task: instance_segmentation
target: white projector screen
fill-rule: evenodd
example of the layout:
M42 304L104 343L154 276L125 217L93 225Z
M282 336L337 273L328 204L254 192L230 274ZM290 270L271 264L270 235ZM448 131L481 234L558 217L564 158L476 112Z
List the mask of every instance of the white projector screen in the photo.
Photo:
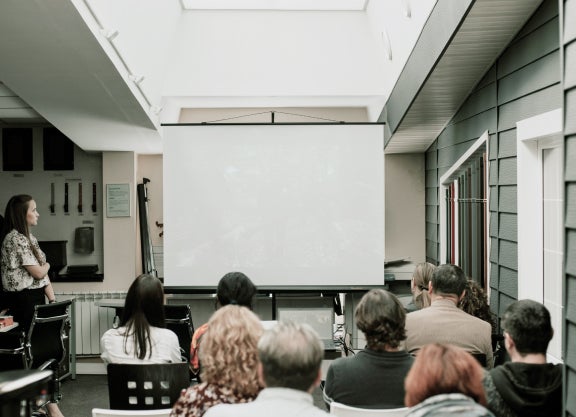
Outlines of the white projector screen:
M251 278L259 289L334 289L359 288L384 284L384 177L383 126L374 124L329 125L164 125L164 280L166 287L198 289L213 289L224 274L233 271L241 271Z

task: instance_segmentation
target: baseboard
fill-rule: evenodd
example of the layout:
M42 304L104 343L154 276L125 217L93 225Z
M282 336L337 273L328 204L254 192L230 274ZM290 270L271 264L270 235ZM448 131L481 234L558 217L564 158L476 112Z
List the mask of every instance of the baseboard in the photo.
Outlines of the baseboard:
M102 362L99 363L95 362L86 362L78 361L76 367L76 374L86 374L90 375L103 374L107 374L106 365Z

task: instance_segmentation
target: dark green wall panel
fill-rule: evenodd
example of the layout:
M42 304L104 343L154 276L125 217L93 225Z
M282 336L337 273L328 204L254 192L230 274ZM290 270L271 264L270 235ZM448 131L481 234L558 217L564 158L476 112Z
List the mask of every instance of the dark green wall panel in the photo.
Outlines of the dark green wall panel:
M435 242L439 242L438 235L438 225L435 225L430 223L426 225L426 239Z
M497 117L496 109L492 109L479 114L472 118L464 120L455 124L448 124L438 138L438 149L444 148L479 138L487 129L490 133L496 131L497 122L496 115Z
M473 91L476 91L483 88L488 85L488 84L493 83L496 81L496 65L493 65L486 73L480 81L475 87Z
M523 37L537 29L539 27L558 16L558 1L544 1L538 10L529 20L523 28L519 32L516 36L513 42L517 41Z
M527 118L562 107L562 92L560 84L558 84L505 104L499 107L498 131L510 129L516 127L516 122Z
M507 158L505 159L500 159L498 166L498 183L501 185L512 185L517 184L517 162L516 158Z
M498 135L494 134L490 134L489 139L489 160L496 160L498 156Z
M432 241L426 240L426 253L428 258L434 259L438 259L439 255L438 250L438 243Z
M503 267L499 267L499 291L507 296L505 299L506 308L512 301L509 301L508 298L517 299L518 287L518 278L517 271Z
M499 187L495 186L493 187L489 187L489 198L490 200L489 205L489 210L492 211L498 211L498 188Z
M498 254L499 252L498 248L499 246L499 242L497 238L491 238L490 241L490 255L489 260L497 264L498 262Z
M498 85L498 103L503 104L511 101L531 93L534 91L539 90L560 82L560 73L558 69L560 66L560 52L557 50L541 58L530 65L520 69L499 80Z
M469 148L474 141L469 142L461 143L454 146L438 149L438 166L441 167L451 168L454 164Z
M566 391L572 393L576 393L576 374L573 370L567 369L566 376ZM565 407L567 412L569 412L571 416L576 416L576 395L567 395Z
M428 205L437 205L438 203L438 190L435 188L426 188L425 191L425 204Z
M496 83L492 83L472 93L468 98L453 118L451 123L455 123L471 117L490 109L496 107L497 103L496 96Z
M428 187L437 187L439 186L437 174L437 170L433 169L435 170L427 170L425 174L426 179L425 180L425 186Z
M426 154L426 170L430 170L435 169L438 167L437 162L437 154L436 150L432 151L428 151Z
M566 257L565 265L566 273L571 275L576 276L576 256L573 254L576 254L576 230L572 229L567 229L566 236L566 245L565 249Z
M426 209L426 222L437 224L439 223L438 214L438 206L432 205L427 205L425 211Z
M564 56L566 68L571 68L576 69L576 40L566 46ZM576 87L576 70L571 70L564 73L564 85L566 89Z
M517 138L517 134L516 129L510 129L510 130L498 133L498 157L500 158L515 157L517 153L517 144L516 146Z
M556 17L542 25L513 44L506 50L498 61L498 77L500 78L517 70L531 63L541 57L557 49L559 45L558 24L558 18Z
M511 241L518 242L518 234L517 215L508 213L499 213L499 237Z
M564 126L565 135L572 135L576 134L576 117L573 115L576 115L576 88L570 90L566 92L565 101L565 115L568 115L565 119L565 128Z
M500 265L510 269L517 270L518 268L518 255L517 244L518 243L504 240L499 240L499 246L498 259Z
M565 226L573 229L576 229L576 182L566 184L566 193L565 216Z
M565 154L565 179L568 181L576 181L576 136L566 137Z
M576 0L566 0L564 6L564 20L565 24L564 29L564 42L568 43L576 39L576 24L573 22L576 22ZM573 67L567 67L570 68L575 68Z
M490 237L498 237L499 224L498 219L498 213L496 212L490 212L489 219L490 217L490 229L489 231Z
M576 324L576 297L567 297L565 309L566 313L566 319ZM576 294L576 277L568 275L566 283L566 294Z
M513 213L517 213L517 186L499 186L499 210L505 212Z

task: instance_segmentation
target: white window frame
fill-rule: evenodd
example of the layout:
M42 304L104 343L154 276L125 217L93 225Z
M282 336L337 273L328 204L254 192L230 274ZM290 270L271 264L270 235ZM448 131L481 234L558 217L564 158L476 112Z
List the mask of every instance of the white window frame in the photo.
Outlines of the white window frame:
M517 122L517 188L518 198L517 202L518 238L518 299L532 299L539 302L544 303L544 271L543 260L544 244L543 215L542 150L558 147L563 151L562 126L562 109L558 108ZM551 311L555 334L554 338L562 338L562 326L558 324L558 317ZM548 360L552 362L562 362L561 358L548 354ZM558 275L558 285L563 285L563 274Z
M455 180L461 171L473 157L480 153L485 153L489 156L489 133L487 129L474 143L450 168L440 179L439 186L440 226L440 263L446 263L449 259L447 251L447 241L446 232L448 227L446 218L447 212L447 204L445 198L447 189ZM486 158L485 183L488 189L486 195L487 200L486 203L485 222L487 230L490 230L489 219L489 158ZM485 261L485 268L488 284L490 277L490 264L489 260L490 246L490 240L488 235L487 248L487 255ZM458 237L455 233L456 257L458 260ZM455 224L457 224L458 218L458 212L455 215ZM485 291L489 294L489 284ZM456 198L458 193L456 189Z

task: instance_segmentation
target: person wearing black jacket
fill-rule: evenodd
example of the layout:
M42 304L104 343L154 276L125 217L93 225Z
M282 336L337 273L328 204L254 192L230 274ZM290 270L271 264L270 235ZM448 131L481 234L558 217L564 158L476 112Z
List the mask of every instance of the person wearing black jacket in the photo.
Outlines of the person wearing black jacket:
M519 300L510 305L505 312L502 319L502 327L504 331L504 343L511 360L487 372L483 382L487 396L488 408L498 417L505 417L560 416L562 412L562 365L547 363L546 356L548 345L553 335L553 331L549 312L545 306L533 300Z

